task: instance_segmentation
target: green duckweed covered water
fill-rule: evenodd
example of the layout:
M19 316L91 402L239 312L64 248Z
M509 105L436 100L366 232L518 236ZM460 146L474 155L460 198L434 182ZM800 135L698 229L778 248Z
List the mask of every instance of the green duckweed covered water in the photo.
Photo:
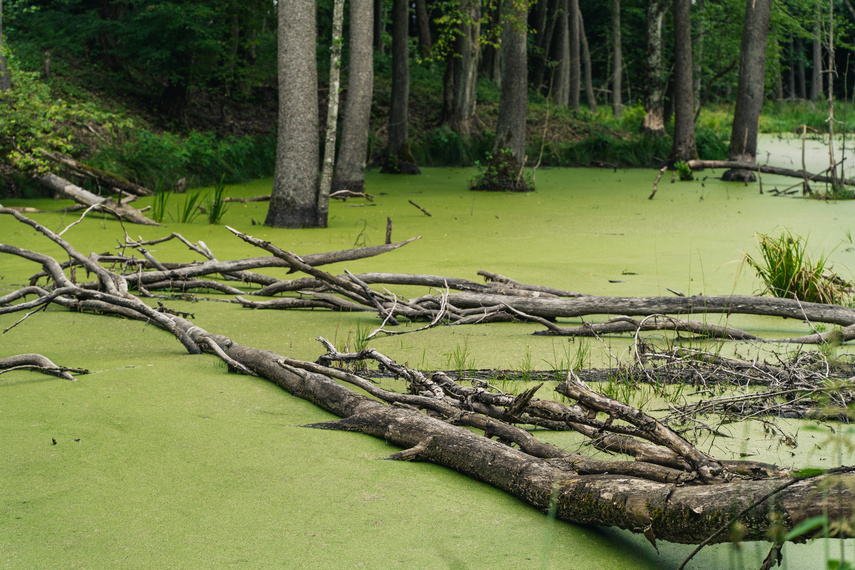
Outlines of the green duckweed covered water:
M415 568L674 568L691 548L660 543L661 556L645 541L620 531L579 527L551 520L498 490L430 464L382 461L397 449L367 436L299 428L331 416L261 380L231 374L210 355L190 356L168 334L138 322L78 314L52 308L34 315L0 337L0 356L37 351L63 364L93 370L73 383L22 371L0 375L0 568L193 568L197 567L288 568L398 567ZM539 170L534 194L482 194L464 189L475 170L427 169L420 178L369 174L367 185L376 201L333 202L328 230L276 230L251 223L264 221L266 203L233 204L223 222L299 254L383 243L387 217L393 218L393 240L422 236L419 241L380 257L327 267L328 271L429 273L474 279L480 268L524 281L603 295L628 295L753 293L761 288L755 277L739 267L743 252L754 252L756 232L773 233L783 226L807 237L816 250L830 251L837 271L847 276L855 266L855 251L845 236L853 227L855 205L759 195L756 185L723 184L702 172L697 182L671 184L664 178L654 201L648 200L655 171ZM372 341L371 346L412 367L445 368L462 353L478 368L517 368L527 359L543 370L587 345L594 366L609 359L592 344L530 335L537 325L497 324L465 327L448 327ZM199 326L249 345L312 361L321 353L319 334L343 347L362 329L380 324L375 316L314 311L251 311L226 303L171 302L170 307L195 313ZM203 240L221 260L262 255L221 227L206 224L198 222L159 228L128 227L130 235L151 239L176 230L192 241ZM853 459L824 448L824 434L806 431L795 453L767 441L765 458L824 466ZM81 253L113 249L123 233L118 222L91 217L64 235ZM766 552L762 545L747 545L738 551L724 545L702 551L697 568L756 567ZM0 241L61 256L59 248L7 217L0 221ZM808 331L802 322L736 316L728 322L762 334L791 335ZM0 260L0 295L17 287L38 269L32 264L5 255ZM787 547L791 568L824 560L822 544ZM170 243L150 248L161 261L194 259L182 245ZM76 214L39 214L32 217L56 231L76 220ZM231 197L269 193L270 180L229 188ZM610 338L611 352L622 354L628 341ZM2 330L15 323L22 315L0 316ZM755 438L754 428L743 427L733 435ZM400 289L408 297L426 292L418 288ZM433 215L429 218L407 202L414 201ZM34 204L54 208L67 203L47 201Z

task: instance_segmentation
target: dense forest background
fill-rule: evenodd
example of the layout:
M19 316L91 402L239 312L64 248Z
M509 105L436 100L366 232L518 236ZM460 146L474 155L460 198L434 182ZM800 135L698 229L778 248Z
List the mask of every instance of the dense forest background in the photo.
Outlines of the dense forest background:
M0 184L4 195L27 195L37 190L28 174L45 166L37 151L61 152L154 189L169 189L182 177L192 186L272 175L276 159L277 91L277 2L219 1L6 0L2 5L3 49L13 87L0 98ZM508 24L501 1L406 1L409 92L409 139L413 160L420 165L469 165L482 163L493 147L504 66L502 30L509 25L526 26L528 104L526 126L527 156L546 165L654 166L669 158L672 134L675 20L671 2L634 0L543 0L522 6L527 21ZM851 45L855 13L849 1L789 0L772 3L766 54L762 131L785 131L799 124L826 131L829 78L836 100L847 101L855 89ZM725 158L736 95L746 4L743 0L697 1L691 3L695 137L701 158ZM373 94L366 154L369 164L382 162L392 95L393 0L373 0ZM320 130L327 117L334 0L319 0L317 5L316 53ZM456 66L475 66L470 115L463 122L450 105ZM345 103L351 81L350 2L343 17L341 97ZM647 128L651 105L661 105L662 130ZM846 106L836 115L846 129ZM658 41L660 61L650 59ZM476 48L467 56L465 37Z

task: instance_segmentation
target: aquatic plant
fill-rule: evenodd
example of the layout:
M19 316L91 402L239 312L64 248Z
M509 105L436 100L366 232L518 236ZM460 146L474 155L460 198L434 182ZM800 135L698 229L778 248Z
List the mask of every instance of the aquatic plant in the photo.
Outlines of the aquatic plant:
M228 209L228 205L225 201L224 191L225 191L224 179L226 178L224 173L215 187L208 204L207 214L209 223L212 224L219 224L222 218Z
M850 284L834 274L825 274L830 268L827 255L823 254L814 262L808 255L806 239L785 230L778 239L761 233L757 236L760 253L759 259L746 254L743 262L754 269L763 281L768 292L777 297L794 299L809 302L838 304L850 298L848 290Z

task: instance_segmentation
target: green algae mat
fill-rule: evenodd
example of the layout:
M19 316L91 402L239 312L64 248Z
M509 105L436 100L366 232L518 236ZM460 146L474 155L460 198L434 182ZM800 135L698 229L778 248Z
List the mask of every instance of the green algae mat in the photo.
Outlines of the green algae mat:
M621 531L580 527L555 521L491 487L430 464L384 461L398 449L367 436L299 427L331 419L328 414L262 380L230 374L212 355L189 356L172 336L139 322L75 313L53 307L33 315L0 336L0 356L37 351L64 365L90 369L74 383L24 371L0 375L0 568L195 568L199 567L282 568L661 568L676 567L692 548L660 543L660 555L643 539ZM539 170L533 194L484 194L465 190L475 170L427 169L419 178L369 174L367 188L376 199L331 203L329 228L322 230L276 230L262 226L266 203L232 204L222 222L300 255L384 243L387 217L393 221L393 241L421 235L421 239L383 256L326 267L329 271L425 273L475 279L477 270L493 271L518 280L601 295L718 294L759 292L761 283L739 263L744 253L756 251L755 233L775 233L784 226L830 255L839 274L850 275L855 267L855 244L851 244L855 205L760 195L756 186L725 184L701 174L696 182L661 183L655 200L648 201L655 171ZM477 368L549 368L584 351L591 366L603 364L605 356L583 342L532 336L537 324L497 324L438 328L406 335L373 339L369 345L410 367L454 369L461 359ZM311 361L323 353L317 335L350 348L363 330L380 325L376 315L305 311L260 311L240 308L225 295L198 293L200 300L168 301L169 307L194 313L198 326L248 345ZM167 228L125 226L133 238L154 239L175 231L194 242L202 239L221 261L263 255L222 228L198 220L192 224L167 223ZM63 236L82 253L114 251L123 234L119 222L91 215ZM693 568L758 567L767 550L763 544L706 548L693 563ZM796 457L770 444L765 460L826 466L853 462L847 450L826 453L806 441ZM0 221L0 242L59 256L61 249L9 217ZM729 322L746 330L791 336L808 332L804 323L742 316ZM0 257L0 295L19 287L40 268L21 259ZM786 546L785 558L792 568L822 566L828 545L821 542ZM160 261L191 261L194 255L175 241L149 248ZM33 219L58 231L77 219L77 214L32 214ZM247 197L269 192L270 180L227 188L229 197ZM3 206L65 207L67 202L5 200ZM0 330L14 325L23 314L0 315ZM629 341L610 338L611 351L620 355ZM790 185L787 180L764 177L764 187ZM840 558L840 543L831 543L831 557ZM847 560L855 555L851 541L845 542Z

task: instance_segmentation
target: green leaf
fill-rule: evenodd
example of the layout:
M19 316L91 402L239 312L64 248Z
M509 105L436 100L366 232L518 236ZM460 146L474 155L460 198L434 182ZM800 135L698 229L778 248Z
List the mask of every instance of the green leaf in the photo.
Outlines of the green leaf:
M827 523L827 516L818 516L806 520L802 522L788 532L783 541L789 541L807 534L816 529L823 526Z

